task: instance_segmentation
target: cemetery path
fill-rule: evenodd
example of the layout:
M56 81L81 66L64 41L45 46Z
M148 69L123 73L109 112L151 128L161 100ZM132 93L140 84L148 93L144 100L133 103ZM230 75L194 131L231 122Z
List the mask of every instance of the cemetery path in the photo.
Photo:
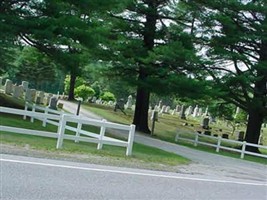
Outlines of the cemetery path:
M267 183L267 165L256 163L224 156L218 155L211 153L200 151L179 145L167 142L152 138L148 135L144 135L137 132L135 135L135 142L149 146L155 147L163 150L177 154L192 160L191 164L184 166L179 166L176 173L195 175L202 177L217 178L236 178L242 180L248 180L259 181ZM64 109L71 113L75 114L77 109L77 103L60 100L64 105ZM96 119L102 119L101 117L96 115L81 107L80 111L80 115ZM118 131L112 132L111 133L117 134L121 136L126 136Z

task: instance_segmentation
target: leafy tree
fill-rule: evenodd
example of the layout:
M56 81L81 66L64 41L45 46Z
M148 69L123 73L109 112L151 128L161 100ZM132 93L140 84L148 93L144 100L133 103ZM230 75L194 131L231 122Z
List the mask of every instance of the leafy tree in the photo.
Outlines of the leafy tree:
M203 56L209 64L203 64L203 69L209 73L214 82L213 88L219 91L218 97L239 107L248 112L249 116L245 139L247 142L257 144L259 139L261 127L264 119L267 115L266 99L267 65L267 2L264 0L255 1L251 0L216 1L204 0L197 1L183 1L192 7L192 12L188 12L196 17L196 26L199 32L199 41L202 41L202 49L205 53ZM250 151L258 152L258 148L254 147L246 147Z
M74 92L75 90L75 94L77 97L81 97L83 100L84 101L88 99L88 98L93 96L95 93L95 91L90 87L85 85L81 85L79 86L76 88L75 88Z

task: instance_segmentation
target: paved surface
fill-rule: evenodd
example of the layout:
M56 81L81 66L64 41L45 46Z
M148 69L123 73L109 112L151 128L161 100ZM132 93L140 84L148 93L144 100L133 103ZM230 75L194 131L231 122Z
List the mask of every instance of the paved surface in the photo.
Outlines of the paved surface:
M135 133L135 142L158 148L170 152L177 154L190 159L194 162L187 166L183 166L179 169L178 173L182 174L186 174L197 175L203 177L215 178L219 179L224 178L237 178L249 181L259 181L267 183L267 165L260 164L239 159L232 158L218 155L201 151L199 151L182 146L155 139L138 133ZM76 113L77 105L71 102L60 100L64 105L64 109L72 113ZM95 114L89 112L81 107L80 115L97 119L103 119ZM117 135L121 133L116 132ZM267 198L267 192L266 194L266 200Z
M266 183L259 181L246 181L235 178L227 179L223 178L217 179L203 178L196 175L190 175L152 171L146 170L132 169L93 165L81 163L68 162L64 161L5 155L0 154L1 172L1 187L0 200L36 200L40 199L47 200L64 200L77 199L81 200L96 199L159 199L167 200L170 199L203 199L248 200L265 200L267 196L266 191L267 187Z

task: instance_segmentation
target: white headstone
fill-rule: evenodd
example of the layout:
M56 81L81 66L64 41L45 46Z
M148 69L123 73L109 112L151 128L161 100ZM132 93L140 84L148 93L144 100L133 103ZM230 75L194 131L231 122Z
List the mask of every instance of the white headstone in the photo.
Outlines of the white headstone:
M166 106L164 113L165 111L165 113L169 113L170 109L170 106Z
M21 85L23 86L25 92L29 87L29 82L25 81L24 82L23 80Z
M162 101L160 99L158 106L159 111L160 110L162 105Z
M5 83L4 88L5 94L11 94L13 91L13 84L11 80L7 79Z
M187 116L192 114L193 108L192 106L189 106L186 111L186 114Z
M180 112L181 108L180 104L179 106L178 104L175 109L176 112Z
M132 96L130 95L129 94L128 99L126 105L126 109L131 109L132 107Z
M36 100L36 91L37 93L36 89L31 89L31 97L33 102L37 101Z
M191 116L195 117L199 116L198 115L199 108L198 105L194 108L193 115Z
M166 108L166 105L163 105L160 111L160 113L164 113Z
M40 100L40 104L44 104L44 100L45 94L43 91L39 91L38 94L38 96Z
M23 94L23 87L20 86L16 86L16 84L13 88L13 97L16 98L20 98Z
M27 89L25 93L25 101L30 102L32 102L32 94L30 89Z

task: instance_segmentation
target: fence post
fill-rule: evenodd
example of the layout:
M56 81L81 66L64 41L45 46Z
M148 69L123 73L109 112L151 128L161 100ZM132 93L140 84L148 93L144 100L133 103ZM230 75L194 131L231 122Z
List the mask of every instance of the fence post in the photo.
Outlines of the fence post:
M128 143L126 153L127 156L130 156L132 154L132 150L134 138L135 130L135 125L131 124L133 125L130 125L130 129L128 139Z
M81 137L80 136L80 132L82 127L82 125L79 121L78 123L76 133L76 137ZM75 143L79 143L79 139L77 138L75 139Z
M245 154L246 145L246 141L243 141L242 150L241 155L241 159L243 159Z
M32 111L34 115L35 109L35 104L32 105ZM33 123L34 121L34 117L32 116L30 121Z
M216 148L216 152L219 152L220 147L221 143L221 141L222 137L220 136L218 136L218 139Z
M197 146L199 137L198 133L196 133L196 136L194 142L194 146Z
M63 141L64 137L65 128L66 124L66 116L64 113L61 117L61 119L60 119L57 133L58 135L57 145L56 147L57 149L62 148Z
M103 125L101 127L99 139L99 142L97 148L98 150L102 149L103 145L102 141L105 134L106 127L105 126L106 121L104 118L102 121Z
M48 107L45 107L45 109L43 121L42 126L45 127L46 127L47 119L46 115L48 114Z
M28 102L26 102L25 105L25 109L23 110L27 111L28 109ZM25 116L24 114L23 119L26 120L26 115Z

